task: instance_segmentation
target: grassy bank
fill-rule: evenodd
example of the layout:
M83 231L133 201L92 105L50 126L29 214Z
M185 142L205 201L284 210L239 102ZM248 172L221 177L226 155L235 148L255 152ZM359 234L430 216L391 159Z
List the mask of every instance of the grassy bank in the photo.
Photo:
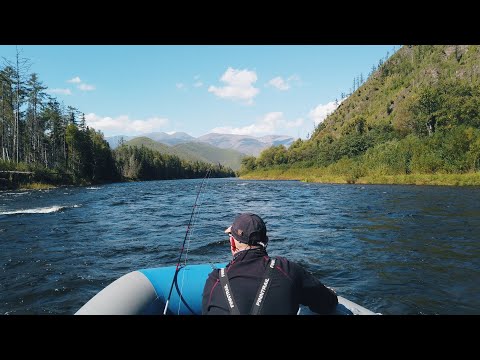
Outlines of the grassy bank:
M327 173L324 168L291 168L287 169L278 169L258 170L243 174L239 177L243 179L270 180L298 180L308 182L347 184L402 184L425 185L467 186L480 186L480 172L460 174L422 174L388 175L371 175L355 177L350 174L347 175L341 174L336 175Z
M20 185L19 189L24 190L39 190L55 188L57 187L51 184L42 183L36 182L32 182L34 183L29 183Z

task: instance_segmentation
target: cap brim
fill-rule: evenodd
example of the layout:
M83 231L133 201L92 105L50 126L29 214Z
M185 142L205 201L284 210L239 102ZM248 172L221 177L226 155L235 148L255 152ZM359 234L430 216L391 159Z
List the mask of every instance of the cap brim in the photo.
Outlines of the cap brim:
M231 230L232 226L230 226L223 232L227 233L231 233Z

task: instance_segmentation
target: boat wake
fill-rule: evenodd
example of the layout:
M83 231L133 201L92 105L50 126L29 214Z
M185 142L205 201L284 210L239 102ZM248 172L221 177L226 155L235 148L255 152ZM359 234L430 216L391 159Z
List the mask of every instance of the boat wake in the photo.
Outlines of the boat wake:
M82 205L76 205L76 204L72 206L55 206L39 208L25 209L16 210L12 211L0 211L0 215L8 215L29 214L45 214L58 212L69 208L77 208L81 206Z
M31 193L29 191L25 191L23 192L8 192L3 194L6 195L19 196Z

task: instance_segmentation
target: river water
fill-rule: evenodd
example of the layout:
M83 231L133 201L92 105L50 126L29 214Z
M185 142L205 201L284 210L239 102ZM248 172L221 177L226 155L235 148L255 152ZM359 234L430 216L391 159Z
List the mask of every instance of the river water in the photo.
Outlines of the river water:
M303 265L325 284L336 289L338 294L375 312L386 314L480 314L480 187L457 187L317 184L292 181L250 181L233 179L209 179L199 198L198 211L190 236L188 257L189 263L224 262L230 259L228 240L223 231L238 213L247 211L259 214L266 221L270 240L268 254L284 256ZM175 265L202 179L123 183L86 187L64 187L48 190L0 192L0 314L73 314L95 294L120 276L136 269Z

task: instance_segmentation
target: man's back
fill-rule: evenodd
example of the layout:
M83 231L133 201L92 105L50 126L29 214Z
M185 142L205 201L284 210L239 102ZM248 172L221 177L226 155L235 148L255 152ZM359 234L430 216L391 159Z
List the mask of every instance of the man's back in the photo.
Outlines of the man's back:
M329 313L333 311L338 301L335 294L297 264L282 257L278 257L272 273L270 286L263 301L263 307L261 313L265 315L296 314L299 304L307 305L316 313ZM226 272L235 301L241 314L250 314L253 302L262 284L269 258L264 248L255 248L239 252L226 268ZM202 313L212 315L226 315L230 314L229 306L219 280L219 270L214 270L209 275L204 290L202 304Z

